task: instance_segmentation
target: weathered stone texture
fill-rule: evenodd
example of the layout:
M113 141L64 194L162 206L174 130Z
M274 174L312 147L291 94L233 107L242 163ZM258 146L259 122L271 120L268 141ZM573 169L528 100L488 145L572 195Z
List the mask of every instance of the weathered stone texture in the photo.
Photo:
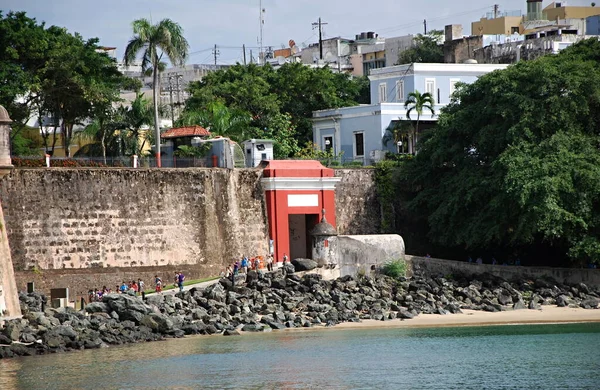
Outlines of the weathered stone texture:
M337 229L339 234L347 235L380 234L381 216L380 205L377 195L374 169L335 169L335 176L343 178L336 186L336 221Z
M189 169L155 170L133 169L33 169L17 170L0 181L0 191L15 270L27 270L35 266L41 269L71 269L102 267L163 266L183 264L212 265L215 275L228 262L244 253L265 254L268 249L267 223L259 170Z

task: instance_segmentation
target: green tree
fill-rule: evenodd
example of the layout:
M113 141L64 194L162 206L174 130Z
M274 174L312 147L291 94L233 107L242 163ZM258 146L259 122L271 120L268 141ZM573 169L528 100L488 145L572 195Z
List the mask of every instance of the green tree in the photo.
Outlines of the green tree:
M423 63L444 63L443 47L440 43L443 37L443 32L440 30L433 30L426 34L418 34L414 39L414 45L410 48L400 53L398 59L398 64Z
M142 156L147 142L149 142L148 133L145 129L150 127L153 123L154 119L154 113L152 103L140 93L136 93L136 98L132 101L130 106L125 106L121 105L118 109L118 128L127 132L126 137L125 154Z
M158 115L159 85L159 67L161 63L161 59L166 56L172 64L176 66L184 64L188 55L189 45L183 34L183 30L181 26L169 19L164 19L154 26L146 19L138 19L133 22L133 28L134 36L129 42L125 50L124 59L126 65L133 63L140 52L142 52L142 70L152 68L153 84L154 121L156 146L157 164L160 168L160 128Z
M271 66L243 65L238 64L227 69L208 74L203 80L190 85L191 96L186 103L186 111L201 110L215 100L222 102L228 108L242 110L251 114L250 127L260 131L275 134L279 131L289 132L298 144L303 145L312 140L312 111L366 103L365 99L368 89L366 78L353 78L344 74L334 74L328 69L314 69L298 64L286 64L276 71ZM289 144L278 150L295 150L296 146Z
M413 92L409 93L405 103L406 113L408 120L411 120L411 113L414 111L417 115L414 127L412 129L412 135L410 139L413 154L416 154L416 146L417 138L419 135L419 122L424 110L430 111L431 115L435 115L434 106L435 104L433 96L428 92L421 94L417 89Z
M239 109L229 108L219 101L213 101L207 105L206 109L198 110L184 111L181 117L177 122L177 126L186 126L199 125L209 130L212 135L217 135L227 137L237 142L243 141L245 136L249 135L248 129L251 119L250 114Z
M469 249L502 248L509 253L518 249L530 251L545 264L564 264L569 259L577 264L600 260L600 136L597 130L600 124L600 44L596 39L579 42L556 56L546 56L533 61L526 61L481 77L473 84L463 86L457 93L457 98L442 111L435 131L424 136L418 156L408 164L403 176L414 191L409 207L415 212L426 216L430 241L449 247L459 246Z

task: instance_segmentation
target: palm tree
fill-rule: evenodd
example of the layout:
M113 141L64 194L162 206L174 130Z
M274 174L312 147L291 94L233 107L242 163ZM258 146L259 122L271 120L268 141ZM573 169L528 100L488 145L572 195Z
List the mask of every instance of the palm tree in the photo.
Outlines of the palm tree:
M124 56L125 66L134 62L139 52L143 50L142 59L142 71L152 68L153 84L154 122L155 128L157 167L161 167L160 154L160 129L158 115L158 90L160 69L159 68L163 54L167 56L172 65L176 66L184 64L188 54L189 45L183 34L183 29L176 23L169 19L164 19L154 26L146 19L138 19L132 23L134 35L127 45Z
M128 144L131 154L142 156L146 142L148 138L146 132L141 131L143 128L152 124L153 118L153 112L150 101L141 94L138 93L132 102L130 107L121 106L118 110L120 115L121 129L129 131L128 138ZM140 145L140 140L142 141Z
M412 150L415 155L417 150L415 149L418 132L420 118L423 113L423 110L426 109L430 111L432 116L435 115L434 107L435 103L433 96L428 92L422 94L417 90L414 92L409 93L406 102L405 100L406 115L409 120L411 120L410 115L412 111L416 111L417 117L411 142Z
M230 138L238 143L242 141L247 134L248 127L251 121L251 115L243 110L229 108L219 101L209 103L205 110L192 110L184 111L181 117L178 121L178 125L185 126L199 125L208 129L212 135L218 135Z

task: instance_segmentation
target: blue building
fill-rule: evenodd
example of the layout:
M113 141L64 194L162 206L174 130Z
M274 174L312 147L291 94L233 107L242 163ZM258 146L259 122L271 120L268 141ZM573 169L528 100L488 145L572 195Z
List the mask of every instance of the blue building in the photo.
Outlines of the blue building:
M436 122L439 110L449 103L457 83L472 83L480 76L496 70L504 69L509 65L499 64L473 64L415 63L371 70L369 77L371 104L336 109L322 110L313 112L313 142L322 150L332 150L335 155L343 154L343 161L360 161L365 165L369 165L383 158L386 152L413 153L410 142L404 142L400 145L389 142L385 146L383 140L387 129L392 122L408 120L404 104L410 92L418 91L422 93L429 92L435 99L435 116L426 110L421 117L420 129L426 129ZM415 120L417 115L413 112L410 119Z

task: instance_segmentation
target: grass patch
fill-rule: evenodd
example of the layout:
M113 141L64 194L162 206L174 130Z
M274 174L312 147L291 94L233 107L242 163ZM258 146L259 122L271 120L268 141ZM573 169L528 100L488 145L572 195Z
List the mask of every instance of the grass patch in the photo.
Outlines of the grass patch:
M220 279L220 275L215 277L211 277L202 279L186 281L183 283L185 288L186 285L187 286L200 283L211 281L218 279ZM178 288L177 286L172 283L165 284L163 280L163 286L162 291L167 291L172 290ZM144 290L145 294L154 293L155 289L153 288L152 288Z
M406 275L406 264L404 260L397 260L389 261L382 267L381 272L385 275L395 278L402 277Z

